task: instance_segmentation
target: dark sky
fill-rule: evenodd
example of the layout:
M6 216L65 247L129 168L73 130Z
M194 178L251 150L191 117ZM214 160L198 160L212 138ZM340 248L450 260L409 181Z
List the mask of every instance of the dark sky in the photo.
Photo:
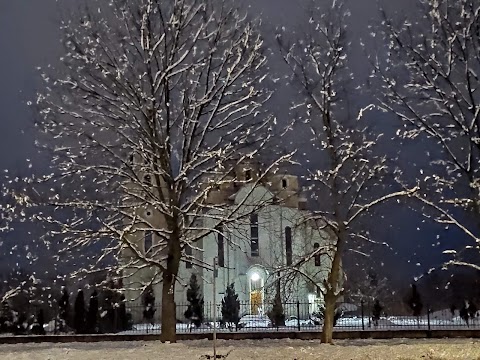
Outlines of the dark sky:
M25 102L35 97L35 86L38 79L36 67L54 63L61 53L58 28L59 9L66 0L0 0L0 155L0 169L7 168L13 170L23 164L26 157L33 157L32 138L31 131L32 115ZM267 29L279 26L295 27L303 21L303 9L301 5L308 1L276 0L242 0L249 5L253 14L261 14L263 25ZM356 0L349 3L352 14L350 21L350 32L355 35L352 46L356 47L360 37L368 37L367 25L379 14L377 0ZM408 1L387 1L388 8L406 9ZM360 50L357 55L360 70L366 64ZM327 6L331 1L319 0ZM271 40L266 33L267 41Z
M38 84L37 66L43 67L50 63L55 63L61 53L58 27L59 9L66 0L0 0L0 170L7 169L11 172L23 172L26 167L26 158L36 161L35 167L42 169L42 158L34 151L32 126L33 115L26 105L27 100L33 100L35 96L35 89ZM294 28L304 21L303 5L308 1L280 0L242 0L249 5L253 14L261 14L264 28L268 30L280 26ZM369 33L367 25L378 17L378 0L352 0L348 3L352 13L350 20L350 34L352 34L352 69L356 74L367 73L367 63L358 43L361 38L367 38ZM379 235L393 240L398 246L400 250L416 248L420 237L414 237L416 244L412 244L412 236L408 234L406 229L400 224L393 230L388 226L378 229ZM418 255L412 255L410 251L400 258L392 252L385 260L391 268L409 266L409 274L422 273L417 265L409 265L419 262ZM413 0L391 1L384 1L390 11L409 11ZM435 260L422 261L421 269L439 260ZM265 33L267 44L273 41L273 34ZM281 93L282 99L288 104L288 93ZM327 6L331 1L317 0ZM394 218L397 214L387 214ZM410 242L405 237L410 238Z
M38 80L36 66L44 66L59 57L59 37L55 17L57 3L53 0L24 0L20 1L0 0L0 155L0 168L13 171L25 165L25 159L33 156L32 115L26 104L27 100L34 100L36 83Z

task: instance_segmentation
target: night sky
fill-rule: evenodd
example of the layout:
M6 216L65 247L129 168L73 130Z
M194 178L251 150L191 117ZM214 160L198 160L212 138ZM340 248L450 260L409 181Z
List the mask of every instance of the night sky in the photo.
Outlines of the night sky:
M56 62L62 51L59 40L58 21L62 8L62 4L70 0L22 0L18 1L0 0L0 154L0 168L14 169L23 164L26 157L33 157L32 114L25 103L35 97L35 88L39 83L36 67ZM304 9L296 1L286 0L242 0L247 4L251 3L250 8L253 14L261 14L263 25L267 31L279 26L295 27L304 20ZM367 65L358 43L359 38L368 38L367 25L378 16L378 0L358 0L350 2L349 7L352 12L350 22L353 46L356 50L353 56L358 58L358 68L352 69L358 73ZM386 4L389 9L407 10L409 1L391 1ZM267 44L273 40L273 34L265 34ZM326 7L330 1L322 0Z
M55 63L61 54L60 37L58 22L61 7L66 0L0 0L0 170L6 169L10 172L23 174L27 170L26 159L32 159L35 163L34 168L40 169L44 168L45 157L39 156L33 145L34 133L32 127L34 115L25 103L35 98L35 92L39 84L37 66L43 67L50 63ZM390 208L383 223L374 229L374 233L384 241L388 241L394 246L394 250L383 250L384 255L382 259L392 276L400 276L397 270L402 269L408 277L421 274L432 265L438 264L441 258L441 250L432 251L432 243L436 242L436 233L425 228L415 215L407 214L406 210ZM278 0L243 0L250 8L252 14L261 14L267 44L273 45L274 39L273 29L282 26L293 29L305 20L302 4L308 1ZM357 74L365 74L369 71L366 59L358 41L369 37L368 25L378 17L378 0L351 0L347 6L351 9L350 28L352 45L351 68ZM388 10L408 13L414 1L397 1L391 0L384 2ZM8 236L8 241L6 245L28 240L28 236L19 229ZM285 108L289 105L289 94L287 89L276 95L276 101L284 104ZM318 1L328 6L332 1ZM387 120L382 126L389 127ZM417 226L423 226L420 233Z

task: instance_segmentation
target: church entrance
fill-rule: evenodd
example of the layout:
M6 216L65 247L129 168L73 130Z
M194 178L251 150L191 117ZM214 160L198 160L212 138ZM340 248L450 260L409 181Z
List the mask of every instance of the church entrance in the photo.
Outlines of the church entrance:
M250 277L250 310L252 315L260 314L263 310L263 291L264 281L259 273L253 272Z
M253 290L255 291L251 291L250 295L251 309L251 313L254 314L259 314L260 310L262 307L263 301L263 297L261 291L257 290Z

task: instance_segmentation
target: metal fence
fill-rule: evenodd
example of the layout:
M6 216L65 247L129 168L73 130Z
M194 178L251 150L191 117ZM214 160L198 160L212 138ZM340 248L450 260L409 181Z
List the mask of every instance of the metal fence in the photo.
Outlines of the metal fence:
M217 318L214 320L214 304L206 303L195 308L188 304L177 304L177 333L200 332L207 333L213 331L214 327L220 332L260 332L283 331L321 331L323 323L323 313L321 308L314 308L310 303L296 302L284 303L274 311L272 306L266 308L246 302L239 304L238 311L230 309L223 309L221 304L216 305ZM161 333L161 304L156 304L150 307L125 303L118 304L108 309L99 309L97 314L90 314L86 308L83 320L79 320L72 311L66 320L53 308L43 312L40 320L38 308L32 309L29 315L16 314L10 319L0 318L0 332L4 334L26 334L105 333L138 334ZM416 316L405 314L394 314L384 311L384 306L376 307L372 304L362 302L358 304L346 303L337 304L334 331L357 330L381 330L420 329L424 330L445 329L453 330L471 328L480 329L480 314L473 305L468 308L431 310L430 306L425 306L423 312ZM81 329L77 329L79 323L83 324Z
M451 329L480 328L480 315L474 306L462 309L447 309L433 310L428 306L417 316L403 312L399 314L390 314L382 309L389 308L382 306L376 309L374 304L362 302L360 304L344 303L337 304L335 312L334 331L351 330L365 330L414 329L430 330L435 329ZM217 304L216 312L217 316L216 323L213 319L213 304L204 304L203 309L203 320L200 325L198 320L178 319L177 332L211 332L214 326L220 331L241 331L245 332L264 331L320 331L323 325L323 310L319 308L312 308L312 304L299 302L290 302L282 304L282 311L275 313L271 307L265 311L258 309L256 313L252 313L252 305L248 302L240 304L238 322L223 318L221 305ZM143 323L137 323L133 325L132 330L141 331L147 326ZM177 314L181 312L189 307L183 304ZM154 324L150 330L155 329Z

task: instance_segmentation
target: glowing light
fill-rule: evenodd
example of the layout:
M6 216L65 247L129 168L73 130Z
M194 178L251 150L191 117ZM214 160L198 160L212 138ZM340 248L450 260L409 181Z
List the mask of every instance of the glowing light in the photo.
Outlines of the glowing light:
M255 272L251 274L251 280L255 282L259 280L260 280L260 275L257 273Z

